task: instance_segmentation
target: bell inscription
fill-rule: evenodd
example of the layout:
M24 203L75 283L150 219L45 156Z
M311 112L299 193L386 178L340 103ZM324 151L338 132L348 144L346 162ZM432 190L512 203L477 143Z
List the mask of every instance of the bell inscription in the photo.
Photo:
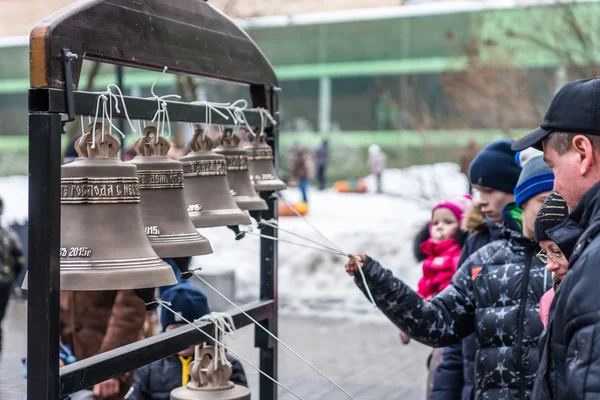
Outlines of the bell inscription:
M157 226L147 226L146 225L145 230L146 235L160 235L161 233L161 231L159 227Z
M248 169L248 157L245 155L225 155L226 160L227 164L227 171L243 171Z
M61 178L61 204L80 204L91 203L95 204L102 203L140 203L140 191L138 179L129 177L117 178L112 177L106 178L96 178L89 177L85 178Z
M138 170L137 174L138 174L140 189L160 189L179 188L183 188L183 182L184 176L182 170L143 170L145 171Z
M248 152L248 158L250 161L263 160L272 160L273 158L273 153L271 148L265 148L257 149L253 148L252 150Z
M202 160L187 162L184 163L183 168L183 174L185 177L206 176L215 176L226 175L227 169L227 165L225 160L219 159L217 160Z
M202 211L202 206L201 206L198 204L191 204L193 205L188 205L187 211L190 212L198 212Z
M92 250L87 247L61 247L59 253L61 258L62 257L90 257L92 253Z
M269 180L273 180L275 179L274 175L266 173L264 174L256 174L252 175L251 173L250 177L253 182L258 181Z

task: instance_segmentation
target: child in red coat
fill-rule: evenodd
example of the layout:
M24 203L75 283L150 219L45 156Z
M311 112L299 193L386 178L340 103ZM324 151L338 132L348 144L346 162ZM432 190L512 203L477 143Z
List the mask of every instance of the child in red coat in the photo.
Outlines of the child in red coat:
M449 285L452 277L457 270L462 246L467 234L460 229L463 214L474 205L470 194L458 198L438 203L432 210L432 217L428 227L430 237L420 244L420 249L425 257L422 264L423 276L419 281L417 293L426 299L429 299Z
M431 220L425 228L415 237L415 256L422 264L423 275L418 284L417 293L426 299L433 297L449 285L454 274L458 268L462 247L468 235L461 227L462 216L473 206L472 196L468 195L441 202L433 207ZM429 371L428 386L431 387L436 370L443 357L443 348L437 348L432 351L427 363ZM402 342L406 344L410 341L409 337L401 331L400 336Z

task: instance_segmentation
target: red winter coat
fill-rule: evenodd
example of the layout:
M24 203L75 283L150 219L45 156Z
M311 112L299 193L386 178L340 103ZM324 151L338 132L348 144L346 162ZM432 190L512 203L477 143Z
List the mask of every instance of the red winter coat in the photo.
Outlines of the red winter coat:
M431 238L420 244L421 251L428 256L423 262L422 268L423 270L423 276L418 283L418 288L417 293L424 298L428 299L441 291L451 283L451 279L457 269L461 253L461 248L454 239L451 239L440 242L436 242Z

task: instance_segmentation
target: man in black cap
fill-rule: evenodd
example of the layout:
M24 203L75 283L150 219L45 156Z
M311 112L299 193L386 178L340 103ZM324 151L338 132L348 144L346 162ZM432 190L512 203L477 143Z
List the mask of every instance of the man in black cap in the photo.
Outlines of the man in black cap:
M531 146L543 150L545 160L552 168L555 175L555 189L566 201L571 211L570 217L553 231L558 234L581 231L581 235L569 260L569 272L558 288L550 312L548 327L548 339L542 354L549 367L546 371L537 371L545 376L537 378L535 394L537 398L552 399L598 398L600 394L600 294L597 289L600 282L600 78L573 81L560 89L553 99L540 127L513 144L513 150L519 151Z

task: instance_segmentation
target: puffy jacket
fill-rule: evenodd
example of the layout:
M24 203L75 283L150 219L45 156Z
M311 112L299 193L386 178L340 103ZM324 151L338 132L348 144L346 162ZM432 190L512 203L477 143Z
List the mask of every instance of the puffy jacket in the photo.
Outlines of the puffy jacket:
M470 400L474 398L475 392L475 357L477 350L477 343L475 334L471 334L460 343L445 347L442 363L438 366L434 379L431 400ZM459 266L463 264L465 260L482 247L500 238L502 230L501 225L493 222L485 217L477 203L465 215L462 222L462 229L470 234L463 247L461 257L459 261ZM507 217L506 228L519 231L520 228L513 219Z
M453 239L437 242L430 238L421 244L421 251L428 256L422 263L423 276L418 283L418 293L423 297L427 299L438 293L450 284L452 277L457 269L461 253L461 246Z
M0 284L11 285L15 278L19 276L24 263L23 253L20 241L18 236L11 228L0 226Z
M600 183L596 183L585 195L564 223L549 231L549 235L562 250L562 240L577 237L578 233L582 232L569 258L569 271L555 290L555 298L551 306L547 331L541 345L543 350L534 393L535 399L594 399L600 397L600 294L598 294L598 284L600 277Z
M529 399L538 365L538 340L543 327L539 315L539 301L544 292L550 288L552 281L545 269L545 265L535 257L538 249L536 244L519 233L505 229L506 238L491 243L481 248L467 259L454 276L452 284L429 301L423 299L408 286L368 256L363 267L366 280L378 306L387 317L411 337L429 346L442 347L458 343L470 334L475 332L478 346L476 358L476 399ZM358 273L354 280L361 290L365 292L361 277Z
M182 363L176 354L171 356L157 361L136 370L134 378L133 391L127 400L170 400L170 391L182 386ZM247 387L248 385L244 370L239 360L226 353L226 357L232 365L232 374L230 381L236 384Z

